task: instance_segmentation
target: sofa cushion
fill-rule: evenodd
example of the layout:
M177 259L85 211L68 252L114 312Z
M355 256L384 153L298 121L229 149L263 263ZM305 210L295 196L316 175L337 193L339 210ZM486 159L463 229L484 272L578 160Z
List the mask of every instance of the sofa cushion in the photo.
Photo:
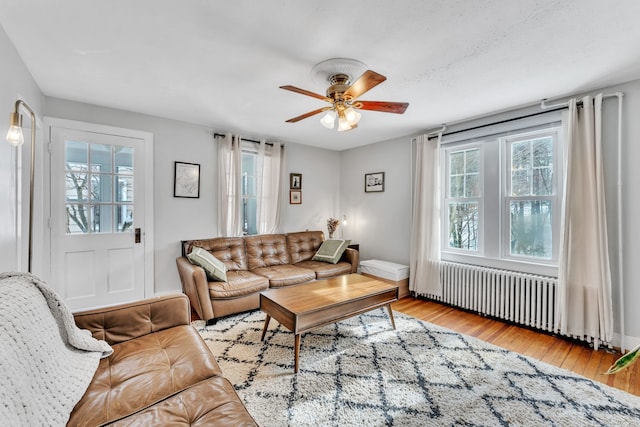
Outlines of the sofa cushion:
M225 264L206 250L195 246L187 256L190 262L203 268L210 279L224 282L227 280Z
M303 283L314 280L316 277L315 272L311 270L294 266L289 264L287 265L278 265L267 267L258 268L252 271L255 273L264 276L269 279L269 284L271 288L292 285Z
M227 271L244 270L248 270L244 238L242 237L218 237L216 238L183 241L183 255L185 256L191 252L194 247L200 247L206 250L226 265Z
M258 268L281 265L291 264L289 253L287 252L286 238L284 234L268 234L264 235L256 235L248 236L244 237L247 254L248 269L252 271Z
M316 253L311 260L326 262L330 263L335 264L339 261L342 255L350 243L350 240L334 239L331 239L324 241Z
M229 271L227 274L227 282L209 282L209 291L211 298L219 299L236 298L265 290L269 288L269 281L266 277L258 275L248 271Z
M114 352L110 357L102 359L91 383L81 400L77 403L69 421L68 425L98 425L126 416L210 377L221 375L221 371L212 354L196 330L191 325L183 325L153 333L135 339L112 345Z
M299 263L295 264L295 266L312 270L316 273L316 278L320 279L333 277L345 274L350 274L352 271L352 265L347 262L339 262L335 264L324 262L310 260L308 261L303 261Z
M311 260L324 241L324 233L321 231L306 231L302 232L287 233L286 238L288 250L291 258L291 263L295 265L303 261Z
M187 389L175 394L156 404L109 425L118 427L131 426L156 426L161 424L169 426L253 426L257 425L242 403L230 382L223 377L214 377L205 380Z

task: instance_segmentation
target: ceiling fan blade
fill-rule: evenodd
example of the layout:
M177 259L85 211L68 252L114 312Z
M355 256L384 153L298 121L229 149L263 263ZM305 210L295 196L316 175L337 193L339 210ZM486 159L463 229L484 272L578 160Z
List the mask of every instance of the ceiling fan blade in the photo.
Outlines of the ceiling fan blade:
M367 70L350 86L344 94L344 95L351 96L353 100L357 98L374 87L385 81L386 77L371 70Z
M323 107L301 115L290 119L285 121L288 123L294 123L325 111L332 108L333 107Z
M355 104L357 104L361 110L370 110L391 113L399 114L403 114L409 105L409 103L394 102L378 101L359 101Z
M298 93L316 98L329 102L331 102L331 99L327 97L310 91L293 86L289 85L284 85L286 86L280 86L281 89L283 89Z

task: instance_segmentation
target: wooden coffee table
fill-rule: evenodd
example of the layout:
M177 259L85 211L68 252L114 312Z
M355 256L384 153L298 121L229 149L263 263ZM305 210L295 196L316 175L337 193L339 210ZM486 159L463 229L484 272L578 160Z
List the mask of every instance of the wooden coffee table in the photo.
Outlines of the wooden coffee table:
M294 361L294 372L298 373L299 363L300 339L301 334L315 328L336 322L383 306L387 307L392 327L395 329L395 322L390 304L398 300L398 286L391 285L372 278L356 274L352 274L321 280L307 284L267 290L260 293L260 309L266 313L266 317L261 338L264 339L271 317L276 320L295 334Z

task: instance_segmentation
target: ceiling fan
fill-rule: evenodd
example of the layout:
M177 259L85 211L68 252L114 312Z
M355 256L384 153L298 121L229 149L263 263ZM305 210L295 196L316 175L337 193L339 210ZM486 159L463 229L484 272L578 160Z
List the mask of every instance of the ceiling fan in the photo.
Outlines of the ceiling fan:
M290 85L280 86L280 88L326 101L329 105L287 120L288 123L294 123L320 113L327 112L320 120L321 124L331 130L338 121L338 131L346 131L356 128L361 116L359 110L368 110L399 114L403 114L408 107L408 103L380 101L362 101L357 98L386 80L386 77L374 71L367 69L352 84L352 76L355 71L360 71L366 68L365 64L351 59L337 58L321 62L312 68L312 74L319 78L323 78L330 83L325 96Z

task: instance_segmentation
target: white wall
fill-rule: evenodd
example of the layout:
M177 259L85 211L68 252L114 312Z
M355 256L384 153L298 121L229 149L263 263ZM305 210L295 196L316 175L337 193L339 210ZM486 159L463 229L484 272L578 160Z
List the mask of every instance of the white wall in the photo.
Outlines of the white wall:
M16 188L17 177L17 150L5 142L5 136L8 130L10 113L14 111L15 101L20 98L26 102L34 111L37 116L41 116L43 98L41 92L4 31L0 26L0 55L2 62L0 85L0 183L0 218L0 271L12 271L21 270L26 271L26 250L27 246L26 229L28 214L28 199L21 205L25 208L20 210L16 202L19 193ZM30 146L29 142L30 134L25 132L26 144L21 147L23 164L21 171L23 188L28 188L29 179L28 172ZM23 237L21 246L22 258L22 266L19 265L18 248L19 234ZM22 217L23 230L17 231L16 225L18 216ZM27 128L31 125L28 113L23 119L23 123Z
M287 232L310 230L321 230L328 236L326 221L331 217L338 217L341 213L339 209L339 196L341 191L340 180L340 153L335 151L327 150L296 144L286 144L286 160L285 197L282 215L282 231ZM302 204L289 205L289 173L302 173Z
M341 187L340 198L341 214L346 214L348 223L343 231L344 237L360 244L360 260L380 259L407 265L409 260L410 212L411 198L411 137L403 137L341 152ZM385 192L364 193L364 174L376 172L385 172Z

